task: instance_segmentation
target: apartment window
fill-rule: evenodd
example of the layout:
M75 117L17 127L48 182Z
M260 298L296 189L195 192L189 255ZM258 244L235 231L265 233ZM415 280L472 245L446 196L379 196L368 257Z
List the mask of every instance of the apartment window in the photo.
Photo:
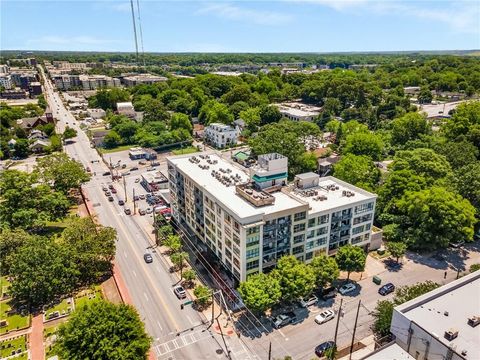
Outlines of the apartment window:
M232 254L230 250L229 249L225 249L225 254L227 259L230 259L232 256Z
M246 269L249 270L258 268L259 264L259 260L252 260L254 261L247 262L246 265Z
M235 268L234 267L233 272L234 276L238 279L240 279L240 272Z
M240 256L240 249L238 247L234 245L232 249L233 249L233 253L237 255L238 256Z
M300 232L305 230L305 223L300 223L302 224L298 224L294 226L294 233Z
M305 235L303 234L299 235L295 235L293 240L294 244L300 243L304 242L305 238Z
M224 219L226 223L231 224L231 218L229 214L225 213L224 218Z
M225 238L225 243L226 247L231 248L232 244L231 239L227 238Z
M324 227L317 229L317 236L324 235L322 234L327 234L328 232L328 227Z
M304 250L304 246L302 245L300 246L294 247L292 253L293 251L294 256L296 254L302 253Z
M259 242L260 236L258 235L254 236L247 237L246 244L247 247L251 247L259 244Z
M259 226L255 226L255 227L248 228L247 231L247 235L250 235L258 233L260 230Z
M359 226L352 229L352 235L355 235L360 233L364 231L364 226L362 225L363 226Z
M326 215L320 216L318 219L318 224L323 224L328 223L329 219L329 215L328 214Z
M238 222L234 221L234 231L235 229L238 233L240 230L240 226Z
M362 236L359 236L352 238L351 243L354 244L359 243L363 241L363 237Z
M305 219L306 217L306 212L299 212L301 213L296 213L294 216L294 221L300 221Z
M233 236L233 240L235 244L240 245L240 240L238 236L234 233Z
M312 231L308 231L307 235L307 239L310 239L314 237L315 235L315 230L310 230Z
M309 260L313 258L313 252L307 252L305 255L305 260Z
M252 249L247 249L246 252L246 258L249 259L260 256L259 255L259 248L256 248Z
M372 213L361 216L357 217L356 216L353 220L353 225L356 225L367 221L371 221L373 216L373 214Z
M234 266L238 268L240 267L240 263L238 259L235 257L233 257L233 262Z
M371 211L373 210L374 204L373 202L369 202L369 203L362 204L355 207L355 214L359 214Z
M369 240L370 236L370 234L368 233L364 235L364 239L365 241Z
M309 227L314 227L316 224L316 220L314 217L313 219L309 219L308 222L308 227L311 228Z

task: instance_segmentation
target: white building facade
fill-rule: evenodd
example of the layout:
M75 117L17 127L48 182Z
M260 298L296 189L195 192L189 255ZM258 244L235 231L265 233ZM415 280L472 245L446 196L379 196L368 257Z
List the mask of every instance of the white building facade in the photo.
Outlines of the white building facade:
M0 86L4 87L7 90L11 90L12 88L12 80L10 75L1 75L0 78Z
M293 184L287 184L287 159L280 154L268 154L259 158L259 165L249 172L213 154L194 155L167 158L172 212L175 219L197 237L205 247L209 248L237 281L244 281L250 274L269 271L274 268L278 259L285 255L294 255L301 261L308 262L320 254L335 254L338 248L349 243L368 249L375 207L376 196L333 177L320 178L318 174L311 173L298 175Z
M236 144L238 139L239 133L239 129L231 126L219 123L213 123L205 127L204 134L205 140L210 144L217 148L223 148L228 145L232 145Z

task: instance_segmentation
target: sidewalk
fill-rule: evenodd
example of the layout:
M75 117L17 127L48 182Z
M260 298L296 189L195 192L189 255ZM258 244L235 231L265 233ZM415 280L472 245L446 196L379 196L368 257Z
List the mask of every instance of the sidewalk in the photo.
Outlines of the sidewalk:
M44 360L45 358L43 336L44 325L43 320L43 315L41 313L32 318L32 322L30 338L30 347L31 355L32 359L39 360Z

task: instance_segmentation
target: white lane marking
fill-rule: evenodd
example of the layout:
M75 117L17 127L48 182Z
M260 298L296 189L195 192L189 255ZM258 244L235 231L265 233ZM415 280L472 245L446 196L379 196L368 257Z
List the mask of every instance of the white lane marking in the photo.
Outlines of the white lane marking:
M159 322L158 320L157 323L157 324L161 331L163 331L163 329L160 323Z
M124 257L127 258L128 257L126 252L124 249L123 254L124 252Z
M132 272L135 277L137 277L137 275L135 271L133 269Z
M149 301L149 299L146 293L145 292L143 293L145 298L146 298L147 301Z

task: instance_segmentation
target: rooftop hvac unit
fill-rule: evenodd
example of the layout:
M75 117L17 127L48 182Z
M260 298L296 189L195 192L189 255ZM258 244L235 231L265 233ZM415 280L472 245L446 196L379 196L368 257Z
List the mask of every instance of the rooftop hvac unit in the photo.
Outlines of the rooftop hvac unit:
M451 341L458 337L458 330L452 328L446 331L445 332L444 336L447 340Z
M480 316L471 316L473 317L469 317L467 322L469 326L475 327L480 324Z

